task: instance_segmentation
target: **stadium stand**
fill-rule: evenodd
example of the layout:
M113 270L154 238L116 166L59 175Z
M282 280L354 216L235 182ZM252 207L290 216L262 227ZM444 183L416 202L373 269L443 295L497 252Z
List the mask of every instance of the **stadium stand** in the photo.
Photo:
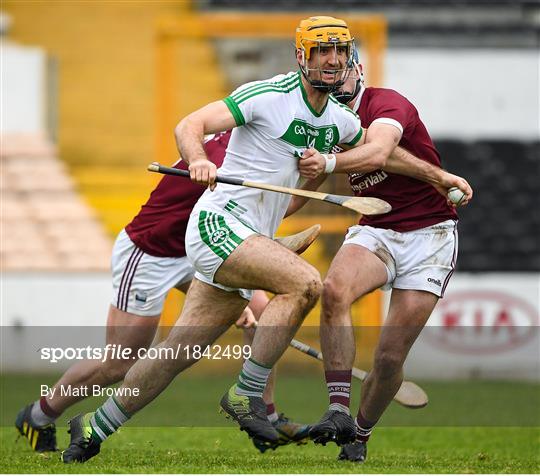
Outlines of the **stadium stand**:
M1 137L2 146L0 156L2 170L0 186L2 201L0 220L1 242L0 256L3 271L39 270L44 271L106 270L109 266L111 244L102 227L96 220L93 212L82 200L76 190L63 162L57 158L55 148L42 134L6 134Z
M387 18L389 26L389 47L394 48L414 46L441 47L521 47L538 48L540 36L540 25L537 19L540 6L539 0L389 0L382 2L378 0L366 0L359 2L352 0L335 0L331 5L325 0L204 0L198 4L206 10L269 11L290 10L305 11L330 11L336 12L375 13L382 14Z
M540 177L540 142L496 141L477 141L469 143L457 141L441 140L435 142L441 154L444 165L454 172L466 176L475 190L474 203L460 210L460 234L458 270L475 272L506 271L536 272L540 270L540 212L540 201L538 195L538 177Z
M84 94L74 88L62 91L66 104L61 135L65 152L62 156L86 201L93 206L111 236L118 232L137 211L157 179L144 172L144 165L152 159L151 123L141 121L153 115L144 113L152 108L149 69L143 59L150 56L151 38L147 18L170 13L161 4L149 2L147 16L138 14L122 25L125 37L131 37L131 42L117 42L122 48L122 62L106 54L94 55L93 36L83 37L77 42L78 57L88 56L93 62L84 66L96 70L106 68L111 78L116 78L122 89L107 88L91 75L82 76L75 70L71 42L44 21L37 25L20 14L19 35L25 32L32 44L38 42L59 56L63 74L60 84L69 84L74 77ZM460 212L460 255L458 267L462 271L540 271L540 231L537 190L540 146L539 142L498 142L476 140L472 142L449 140L437 140L444 164L451 170L466 176L475 188L475 201ZM539 0L366 0L360 3L353 0L337 0L331 4L322 0L205 0L197 3L197 8L210 11L282 11L284 7L301 11L345 11L359 13L381 12L389 21L388 47L510 47L539 48ZM271 45L255 40L231 39L214 44L230 88L249 80L271 75L270 70L288 70L294 61L288 41ZM97 3L92 16L85 17L86 26L107 35L118 35L116 20L123 12L121 2L106 5ZM332 208L319 204L311 204L305 209L319 216L326 215L325 230L330 229L335 235L324 239L329 257L342 240L343 218L334 216ZM189 111L199 105L188 101L201 101L207 97L221 97L221 91L190 85L179 102ZM4 195L4 201L11 200L14 208L2 206L2 226L6 215L35 213L29 203ZM210 54L197 51L197 61L204 57L204 63L191 64L190 71L211 71ZM261 59L265 51L271 47L275 58L284 58L288 63L265 66ZM325 190L343 194L350 193L345 182L332 181ZM130 111L118 125L110 110L123 108L128 103ZM67 16L70 10L65 7L54 11L65 24L84 15ZM74 133L80 125L82 116L89 132L82 138ZM494 81L506 81L513 73L494 73ZM100 98L111 107L96 107L95 96L98 89ZM294 221L312 220L305 215L299 215ZM13 3L10 9L17 13L19 4ZM518 158L522 159L517 167L509 168ZM146 81L138 83L123 74ZM508 190L508 197L501 196L501 190ZM174 111L174 119L182 114ZM115 133L103 134L104 129ZM169 131L175 124L167 124Z

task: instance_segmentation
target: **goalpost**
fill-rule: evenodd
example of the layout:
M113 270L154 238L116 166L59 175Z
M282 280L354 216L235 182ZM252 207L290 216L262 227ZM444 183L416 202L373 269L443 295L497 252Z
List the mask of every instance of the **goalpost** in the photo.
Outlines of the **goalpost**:
M176 17L163 18L157 25L155 38L156 52L156 135L155 160L163 164L173 163L177 156L172 132L180 118L206 103L223 98L230 92L230 85L219 65L217 55L211 42L218 40L241 39L247 41L251 39L262 40L290 40L292 57L294 46L294 34L300 20L308 16L307 12L283 13L211 13L183 12ZM367 85L382 86L383 76L383 63L387 41L387 21L382 15L366 15L336 14L345 20L360 49ZM381 323L382 305L381 293L377 290L352 307L354 325L373 326L374 332L367 332L372 337L366 337L368 350L378 336L377 326ZM322 223L324 232L343 235L352 222L351 216L334 209L329 215L295 217L294 224L281 228L288 234L317 222ZM177 311L181 298L176 298L173 304L169 303L172 312ZM165 320L165 324L173 323L177 316L176 312ZM206 64L201 57L207 55ZM163 314L167 315L167 305Z
M171 138L173 128L179 119L191 111L186 109L182 103L177 101L175 91L183 91L196 84L197 76L216 74L216 71L200 71L194 70L187 74L181 70L190 69L190 62L194 61L185 47L196 42L206 42L222 39L290 40L294 45L294 32L301 19L305 18L307 14L299 12L294 14L288 13L199 13L183 13L177 17L166 18L158 22L155 41L156 47L156 161L165 164L173 162L171 153L175 154ZM347 23L362 51L362 61L365 67L367 85L382 86L383 70L383 62L387 38L387 24L385 18L379 15L340 15ZM220 97L206 97L204 103L222 98ZM200 94L201 90L195 90L192 94ZM207 96L213 96L211 91Z

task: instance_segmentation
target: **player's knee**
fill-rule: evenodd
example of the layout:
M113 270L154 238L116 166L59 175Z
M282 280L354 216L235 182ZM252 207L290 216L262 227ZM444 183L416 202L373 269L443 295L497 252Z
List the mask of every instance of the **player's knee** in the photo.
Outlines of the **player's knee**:
M403 365L403 359L401 355L393 350L385 350L376 353L374 363L374 367L379 377L385 379L390 378L401 372Z
M316 303L320 296L322 292L323 286L321 278L319 273L314 268L304 275L304 279L300 283L300 292L302 297L305 302L306 306L313 307Z
M332 278L327 277L323 284L322 301L324 313L330 319L334 312L344 308L348 308L351 304L346 293L343 285Z

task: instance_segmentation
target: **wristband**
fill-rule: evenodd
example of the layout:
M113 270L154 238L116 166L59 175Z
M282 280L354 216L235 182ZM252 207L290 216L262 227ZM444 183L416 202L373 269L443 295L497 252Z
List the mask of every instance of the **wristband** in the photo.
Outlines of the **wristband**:
M336 164L336 155L334 154L322 154L326 161L324 173L329 174L333 172L335 168Z

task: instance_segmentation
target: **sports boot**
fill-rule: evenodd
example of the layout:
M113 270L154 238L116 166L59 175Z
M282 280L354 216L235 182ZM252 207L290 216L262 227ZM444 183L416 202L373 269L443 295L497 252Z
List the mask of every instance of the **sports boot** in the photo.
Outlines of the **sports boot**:
M68 431L71 435L70 443L68 448L62 452L61 458L64 463L85 462L100 452L100 443L95 440L92 436L92 430L89 421L91 413L84 414L86 415L79 414L69 421L69 429Z
M58 451L56 440L56 428L54 422L44 426L38 426L32 421L31 414L33 403L23 408L18 414L16 418L15 425L20 435L26 438L34 451L39 452Z
M367 457L367 446L366 442L357 440L352 443L346 444L342 447L338 457L339 460L345 460L352 461L360 463L364 462Z
M237 387L235 383L222 398L220 404L222 411L239 424L242 431L246 431L249 436L262 441L263 443L274 444L279 441L280 435L269 421L266 414L266 405L262 397L237 395L235 391Z
M275 450L277 447L286 445L291 443L295 443L298 445L306 444L309 434L310 427L309 425L293 422L282 413L281 413L276 421L272 422L272 424L279 434L279 441L273 445L263 442L256 438L253 438L254 445L262 454L268 449Z
M323 416L319 423L313 426L309 432L310 438L317 444L327 445L325 444L331 441L341 445L354 442L356 435L356 430L353 418L347 413L341 411L329 410Z

